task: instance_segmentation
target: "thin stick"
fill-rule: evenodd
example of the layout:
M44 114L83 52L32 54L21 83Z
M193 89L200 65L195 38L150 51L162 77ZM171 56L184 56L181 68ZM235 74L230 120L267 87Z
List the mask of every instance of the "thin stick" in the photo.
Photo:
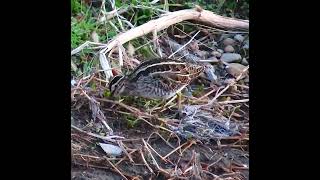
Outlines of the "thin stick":
M142 139L143 142L148 149L149 151L149 148L159 156L164 162L169 162L164 158L155 150L154 151L153 147L148 143L144 141L146 140Z
M249 102L249 99L243 99L241 100L235 100L227 101L217 102L220 104L226 104L239 103Z
M73 156L82 156L95 159L103 159L101 157L93 156L82 154L73 154ZM117 157L116 159L118 159Z
M144 140L145 139L142 139L143 143L144 143L145 147L148 152L150 156L153 161L153 162L157 168L157 169L161 169L160 168L158 164L152 154L147 144Z
M73 125L71 125L71 127L77 130L90 136L92 136L96 138L103 139L101 140L106 140L111 142L115 142L117 141L112 138L115 138L124 139L124 137L118 136L103 136L99 135L89 132L87 132Z
M185 152L185 151L193 145L197 143L196 142L192 140L190 144L186 147L183 149L181 153Z
M151 168L148 164L144 157L142 150L141 148L140 151L139 151L141 155L142 159L144 163L152 174L154 174L153 170Z
M192 42L195 37L201 32L199 31L194 35L193 35L191 39L185 44L178 49L178 50L171 54L168 58L170 58L185 47Z
M177 29L184 34L185 34L186 38L188 35L188 37L192 37L190 35L179 28L175 26L176 30ZM214 50L214 49L199 41L197 41L199 44L204 46L212 50Z
M108 159L105 160L120 174L124 179L128 180L124 174L114 165L113 166L113 162L112 164Z
M102 79L101 79L94 77L95 80L105 83L109 83L108 82Z
M222 160L223 157L220 157L219 159L209 165L208 165L207 169L208 169L212 166L219 162L221 160Z
M163 138L158 132L154 132L148 137L147 141L148 143L150 139L153 134L155 134L159 136L167 145L174 149L174 146L169 143L165 138L164 140L164 136Z
M201 170L204 172L211 175L216 178L219 178L220 180L219 176L216 175L208 171L204 170Z
M124 157L116 163L115 166L117 166L123 161L127 158L125 157ZM130 155L137 151L137 149L135 149L128 154Z
M218 90L213 88L212 90L207 93L196 100L196 102L203 99L204 98L208 96L214 92L215 92Z
M165 107L175 100L177 97L177 95L173 96L163 107L165 110ZM161 112L162 112L162 111L161 110Z
M185 143L179 146L173 150L165 156L162 158L166 158L165 159L178 150L185 145L189 143L190 142L185 142Z
M131 163L135 163L130 155L127 151L124 144L120 141L118 141L118 144L121 149L122 147L122 149L126 155L129 159Z
M100 45L104 47L106 46L106 44L93 42L89 41L86 41L86 42L79 46L75 49L74 48L71 52L71 56L79 52L83 49L90 45Z
M247 66L240 74L236 79L236 80L230 83L221 91L207 104L205 105L210 105L215 102L216 99L222 94L231 86L233 85L242 77L243 73L245 73L249 68L249 66Z
M204 60L197 60L200 62L205 62L214 63L218 63L221 61L217 59L206 59Z
M236 84L236 86L247 89L249 89L249 87L245 85Z
M117 166L123 161L127 158L125 157L124 157L116 163L115 166ZM137 149L135 149L128 154L130 155L137 151Z
M123 56L122 49L120 45L118 45L118 49L119 59L119 66L122 67L123 65Z

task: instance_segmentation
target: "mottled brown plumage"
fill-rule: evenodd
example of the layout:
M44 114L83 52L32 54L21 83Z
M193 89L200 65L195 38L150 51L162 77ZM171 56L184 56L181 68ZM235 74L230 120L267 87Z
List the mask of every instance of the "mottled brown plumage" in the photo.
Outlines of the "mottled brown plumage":
M155 59L143 62L130 74L126 76L117 76L112 79L109 85L110 90L112 94L116 96L121 95L138 96L146 98L163 99L167 99L173 96L178 92L179 92L190 83L190 81L199 76L203 72L204 68L203 66L197 64L193 64L171 59L163 59Z

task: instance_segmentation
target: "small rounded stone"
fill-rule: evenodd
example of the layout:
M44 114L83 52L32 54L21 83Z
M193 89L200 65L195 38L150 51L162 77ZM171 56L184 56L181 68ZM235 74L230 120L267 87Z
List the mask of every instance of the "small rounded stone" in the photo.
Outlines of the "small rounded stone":
M230 53L234 52L236 50L232 47L234 46L229 45L225 47L224 50L225 52Z

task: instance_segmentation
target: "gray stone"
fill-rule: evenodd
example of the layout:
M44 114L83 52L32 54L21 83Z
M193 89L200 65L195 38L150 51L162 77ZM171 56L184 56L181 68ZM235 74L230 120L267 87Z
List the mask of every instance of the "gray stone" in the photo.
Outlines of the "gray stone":
M222 49L218 49L216 50L222 54L224 51Z
M217 51L213 51L211 54L216 57L219 58L220 58L222 54L221 53Z
M244 41L244 44L242 48L248 50L249 48L249 40L245 40L247 41Z
M244 37L242 35L238 34L234 36L234 38L236 41L243 42L244 41Z
M234 46L229 45L225 47L224 50L225 52L230 53L234 52L236 50L232 47Z
M228 63L239 61L241 60L241 55L236 53L223 53L220 59L221 60Z
M224 46L233 45L234 45L235 42L236 41L230 38L226 38L223 42Z
M247 58L243 58L241 63L244 65L248 65L249 64L247 60L245 59Z

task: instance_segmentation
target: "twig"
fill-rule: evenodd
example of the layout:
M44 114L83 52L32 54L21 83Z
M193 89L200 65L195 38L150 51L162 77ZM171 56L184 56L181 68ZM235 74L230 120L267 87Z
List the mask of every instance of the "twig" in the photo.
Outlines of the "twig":
M175 26L174 28L178 29L178 30L184 34L185 34L186 37L190 37L191 39L191 36L190 35L179 28ZM201 45L202 45L212 50L212 51L215 50L211 47L210 47L207 45L199 41L195 41L197 42ZM197 27L196 25L195 27Z
M243 73L245 73L249 68L249 66L247 66L240 74L235 80L236 81L234 81L230 83L221 91L211 100L210 101L210 102L205 105L210 105L214 103L217 98L227 90L228 90L229 87L233 85L242 77Z
M219 162L221 160L222 160L223 157L220 157L219 159L209 165L208 165L207 169L208 169L212 166Z
M232 145L228 144L222 144L218 146L221 147L232 147L237 148L242 147L246 147L249 145L234 145L230 144Z
M122 147L122 149L126 155L129 159L131 163L135 163L130 155L127 151L124 144L123 145L122 141L118 141L118 144L121 149Z
M139 151L141 155L142 159L144 163L152 174L154 174L153 170L152 169L148 164L144 157L142 150L141 148Z
M119 58L118 62L119 60L119 66L122 67L123 65L123 56L122 49L120 45L118 45L118 50Z
M116 142L117 141L112 138L115 138L124 139L124 137L118 136L103 136L99 135L89 132L87 132L73 125L71 125L71 127L77 130L90 136L94 136L93 137L108 141L112 142Z
M123 32L125 30L119 17L118 11L116 6L115 5L115 0L109 0L110 3L113 10L115 10L115 13L117 17L118 22L120 26L120 27L122 30Z
M162 110L159 112L162 112L166 110L165 107L167 106L177 98L177 95L174 96L164 105Z
M120 15L119 14L120 19L126 23L130 28L134 28L135 26L129 21L124 17Z
M102 45L104 48L106 45L107 44L93 42L89 41L86 41L86 42L76 48L71 51L71 56L79 52L83 49L90 45Z
M120 174L124 179L128 180L124 174L112 163L107 159L105 160Z
M173 150L165 156L162 158L166 158L165 159L178 150L185 145L189 143L190 142L185 142L185 143L179 146Z
M182 56L183 56L184 60L191 62L196 62L201 59L197 56L191 53L189 53L189 51L185 49L181 49L178 53ZM164 41L168 44L171 49L171 51L176 51L182 47L182 45L181 45L169 38L166 39L168 40Z
M196 144L196 143L193 139L189 145L188 143L188 146L183 149L181 153L182 153L192 146L192 145Z
M123 44L131 40L141 36L149 33L155 30L159 31L164 29L168 27L173 24L186 20L196 20L209 23L214 26L217 26L221 28L230 28L228 29L238 28L248 30L249 26L249 22L226 17L223 17L206 10L202 10L201 13L194 9L187 9L169 13L164 16L157 19L156 20L152 20L140 26L134 28L122 34L119 34L118 36L108 43L107 47L100 52L104 53L108 52L116 46L119 44L117 43Z
M106 15L106 20L110 20L111 19L117 15L119 15L119 16L124 13L128 11L130 7L124 7L126 8L115 9L111 11L106 13L107 12L102 11L103 14Z
M148 143L150 139L153 134L155 134L159 136L167 145L174 149L174 146L169 143L165 138L164 140L164 136L163 138L158 132L154 132L150 134L147 140Z
M214 88L213 89L204 95L199 98L194 102L196 102L203 99L204 98L208 96L214 92L215 92L218 90Z
M132 7L135 7L133 8L144 9L150 9L164 13L169 13L169 12L164 10L152 7L141 5L137 5Z
M212 173L208 171L204 170L202 171L204 172L208 174L209 174L215 178L216 178L222 179L220 178L219 177L219 176Z
M178 49L178 50L171 54L168 58L170 58L175 54L181 50L185 47L192 42L192 40L201 32L199 31L194 35L193 35L191 39L185 44Z
M106 76L106 81L109 81L109 78L114 76L113 75L113 74L111 70L112 69L108 60L105 54L103 53L99 53L99 58L100 64L102 68L103 69Z
M219 34L223 33L238 34L247 34L250 32L246 31L237 31L225 30L212 27L202 24L196 23L192 23L187 21L185 22L180 23L183 25L190 25L195 26L208 31L211 31L212 33L219 32Z
M161 168L160 167L153 156L147 144L144 140L145 139L142 139L143 143L144 143L145 147L148 152L150 156L153 161L154 164L157 168L158 169L160 170Z
M117 166L123 161L127 158L125 157L124 157L116 163L115 166ZM137 149L135 149L128 154L130 155L137 151Z
M119 105L124 108L132 112L133 114L136 118L144 121L150 125L156 128L159 128L165 130L169 132L173 132L163 127L157 126L156 126L152 124L143 118L153 118L158 120L164 123L168 123L168 121L161 118L159 118L144 112L142 112L138 109L124 104L123 103L110 100L106 99L98 98L95 99L97 100L107 102Z
M249 87L245 85L235 84L237 86L245 89L249 89Z
M108 22L117 32L121 32L120 31L116 25L111 21L108 21Z
M93 156L82 154L73 154L73 156L82 156L95 159L103 159L101 157ZM117 159L118 159L118 158L117 157Z
M203 62L214 63L218 63L221 61L217 59L207 59L205 60L198 60L198 62L202 62L205 63Z
M249 99L243 99L241 100L235 100L227 101L217 102L220 104L226 104L239 103L249 102Z
M149 152L149 148L159 156L164 162L169 162L164 158L155 150L154 151L153 147L148 143L144 141L146 140L142 139L143 143L144 143L146 147L146 149L147 147Z

